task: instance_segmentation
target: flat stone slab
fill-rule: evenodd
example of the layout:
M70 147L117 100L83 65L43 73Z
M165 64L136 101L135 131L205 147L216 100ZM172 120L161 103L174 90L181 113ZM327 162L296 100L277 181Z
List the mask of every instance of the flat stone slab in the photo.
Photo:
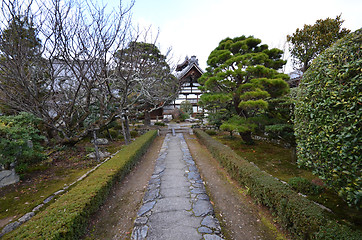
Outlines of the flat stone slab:
M202 216L211 215L215 212L213 212L213 208L210 202L211 201L203 200L198 200L193 204L193 208L192 209L196 217L197 216Z
M210 216L207 216L202 220L201 225L205 226L211 229L216 229L216 230L220 229L220 226L217 219L216 219L212 216L208 215Z
M143 205L142 205L137 214L138 216L142 216L146 213L150 211L154 206L156 202L154 201L146 203Z
M160 240L165 239L222 239L220 226L217 219L213 217L214 211L206 192L203 182L196 166L189 151L188 147L182 134L177 134L174 136L167 134L159 154L153 174L150 180L145 194L143 200L143 204L139 209L132 234L132 239L155 239Z

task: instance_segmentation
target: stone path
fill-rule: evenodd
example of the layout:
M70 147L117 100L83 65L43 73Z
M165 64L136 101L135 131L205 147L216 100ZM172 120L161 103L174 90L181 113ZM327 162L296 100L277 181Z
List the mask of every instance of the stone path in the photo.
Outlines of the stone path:
M213 208L207 195L199 173L190 153L182 133L174 135L167 134L163 144L152 176L149 182L148 187L143 199L143 204L138 211L132 234L132 239L192 239L196 239L215 240L222 239L220 224L214 216Z

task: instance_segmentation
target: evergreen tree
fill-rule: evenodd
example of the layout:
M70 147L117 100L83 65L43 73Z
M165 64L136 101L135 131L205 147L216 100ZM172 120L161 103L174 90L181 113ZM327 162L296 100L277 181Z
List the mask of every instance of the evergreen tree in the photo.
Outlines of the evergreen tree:
M17 111L20 111L25 109L30 110L39 105L34 103L42 103L42 97L45 93L46 89L44 84L46 71L44 69L45 64L40 52L41 42L37 37L37 33L32 23L27 17L19 16L15 16L9 23L7 28L2 31L0 35L0 99L2 100L1 104Z
M212 114L221 111L225 112L224 116L228 115L234 115L221 125L221 129L229 131L237 131L247 144L253 144L251 133L255 131L259 123L258 118L268 107L268 100L279 97L289 92L289 87L285 80L289 77L277 71L287 62L281 59L282 51L275 48L271 49L265 44L261 44L261 40L253 37L240 36L232 39L228 38L221 41L216 49L212 51L207 61L208 67L205 74L199 79L203 93L201 97L200 104Z
M317 57L320 53L332 45L333 43L347 35L351 31L345 28L340 28L344 21L345 20L341 20L341 14L334 19L329 18L325 19L318 19L314 25L304 25L303 29L297 28L295 33L287 36L287 40L290 45L290 51L294 61L294 68L304 72L308 69L313 59Z

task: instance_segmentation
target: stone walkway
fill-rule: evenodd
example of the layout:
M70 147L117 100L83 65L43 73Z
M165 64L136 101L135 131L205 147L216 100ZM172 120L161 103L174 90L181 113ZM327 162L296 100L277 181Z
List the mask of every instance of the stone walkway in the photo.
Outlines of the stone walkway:
M143 199L143 204L138 211L132 234L132 239L156 239L160 240L165 239L195 239L215 240L222 239L220 224L214 216L213 208L207 195L199 173L190 153L182 133L174 135L167 134L163 144L152 176L149 182L148 187Z

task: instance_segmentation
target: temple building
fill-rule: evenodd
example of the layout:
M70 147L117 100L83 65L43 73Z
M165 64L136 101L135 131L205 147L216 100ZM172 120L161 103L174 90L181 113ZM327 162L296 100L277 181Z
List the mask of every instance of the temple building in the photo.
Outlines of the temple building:
M183 63L177 65L176 70L176 76L180 83L180 91L178 97L174 100L173 104L170 105L164 108L164 114L165 114L172 109L176 108L180 108L180 104L184 101L187 101L191 103L193 107L193 112L196 113L200 112L203 110L198 106L198 102L202 91L198 89L199 84L197 80L203 74L203 70L199 66L198 60L195 55L190 58L186 57Z

